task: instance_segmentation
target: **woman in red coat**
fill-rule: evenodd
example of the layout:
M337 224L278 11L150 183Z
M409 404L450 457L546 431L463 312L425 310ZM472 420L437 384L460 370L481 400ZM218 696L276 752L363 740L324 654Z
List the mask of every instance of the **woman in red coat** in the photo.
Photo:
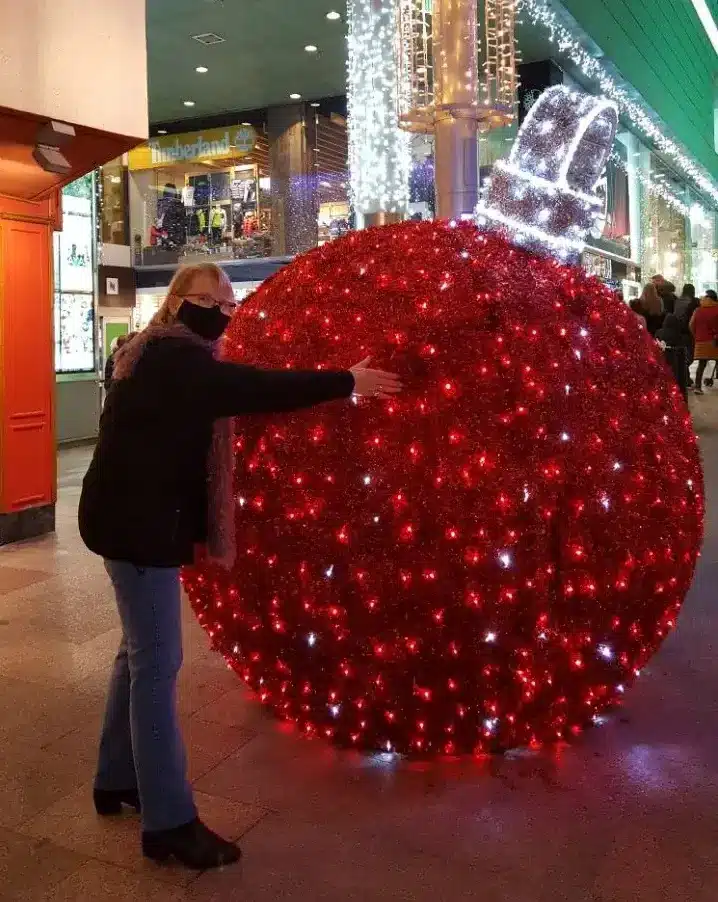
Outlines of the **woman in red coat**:
M700 306L692 316L689 326L691 332L695 340L695 351L694 356L699 362L696 378L695 394L703 394L703 378L708 361L718 361L718 296L715 291L709 290L701 300Z

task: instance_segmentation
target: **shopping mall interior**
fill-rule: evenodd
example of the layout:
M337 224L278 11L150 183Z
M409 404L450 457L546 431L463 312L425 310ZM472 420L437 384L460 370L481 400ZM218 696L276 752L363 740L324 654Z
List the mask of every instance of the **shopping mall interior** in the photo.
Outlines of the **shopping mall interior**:
M7 77L0 91L0 901L87 902L91 900L405 902L712 902L718 895L718 656L718 321L718 0L342 0L109 0L93 10L79 0L29 0L8 14L0 51ZM188 867L172 835L184 822L151 826L146 778L113 817L101 817L96 770L110 674L127 660L127 745L139 772L139 677L113 553L88 551L77 521L88 466L99 459L103 520L151 537L151 493L169 490L174 467L147 394L136 419L122 406L141 370L117 377L118 341L163 343L156 321L178 267L215 263L228 293L207 301L215 312L237 305L223 354L235 363L317 371L352 369L354 390L226 410L206 391L202 494L210 553L222 423L228 423L231 565L204 556L182 571L183 662L177 682L177 714L199 817L243 855ZM170 769L156 693L167 682L158 664L150 675L156 782ZM355 363L369 356L404 382L396 398L384 372L362 398ZM126 562L144 580L179 567L150 557ZM186 462L194 434L184 418L171 454ZM155 531L179 532L180 506ZM192 377L180 370L171 374L172 395ZM155 626L153 668L167 642ZM126 520L123 494L141 500ZM335 399L303 415L285 411Z

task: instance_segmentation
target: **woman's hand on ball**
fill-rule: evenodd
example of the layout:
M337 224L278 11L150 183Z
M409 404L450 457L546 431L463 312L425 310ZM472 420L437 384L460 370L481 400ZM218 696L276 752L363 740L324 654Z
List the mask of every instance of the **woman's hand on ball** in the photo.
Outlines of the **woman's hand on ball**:
M377 397L386 399L402 391L403 386L397 374L370 368L371 357L368 357L350 369L355 381L354 394L367 397Z

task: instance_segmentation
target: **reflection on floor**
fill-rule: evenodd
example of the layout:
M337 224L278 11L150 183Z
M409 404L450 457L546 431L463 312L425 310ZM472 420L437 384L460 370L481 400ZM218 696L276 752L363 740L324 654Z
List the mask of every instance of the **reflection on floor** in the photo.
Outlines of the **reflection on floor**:
M691 400L705 461L709 495L708 533L702 562L678 628L627 700L626 711L573 747L551 757L519 755L487 763L390 767L381 761L337 752L282 731L256 707L214 654L187 610L185 666L181 682L181 707L200 807L209 824L233 837L243 837L245 863L223 873L191 877L178 870L145 865L138 855L136 819L102 823L92 813L89 794L105 681L118 639L116 617L102 564L82 549L75 526L75 510L88 451L75 450L62 453L57 536L0 550L0 900L149 900L374 902L380 900L427 902L713 902L718 898L718 521L718 391Z

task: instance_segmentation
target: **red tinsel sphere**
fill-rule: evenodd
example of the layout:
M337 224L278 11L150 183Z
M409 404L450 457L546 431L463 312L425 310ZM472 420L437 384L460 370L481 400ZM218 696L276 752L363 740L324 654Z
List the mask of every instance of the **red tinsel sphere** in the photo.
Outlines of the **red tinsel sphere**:
M230 358L272 367L345 368L371 354L376 365L401 373L407 390L395 400L334 403L292 415L246 418L237 422L235 487L239 558L231 575L209 568L187 571L184 579L198 618L231 666L281 718L294 722L304 732L351 746L423 755L489 751L570 738L620 697L672 628L690 584L702 536L704 501L699 453L687 410L657 347L633 313L606 288L577 269L532 256L493 234L442 222L405 224L356 233L302 256L258 289L240 311L229 332Z

